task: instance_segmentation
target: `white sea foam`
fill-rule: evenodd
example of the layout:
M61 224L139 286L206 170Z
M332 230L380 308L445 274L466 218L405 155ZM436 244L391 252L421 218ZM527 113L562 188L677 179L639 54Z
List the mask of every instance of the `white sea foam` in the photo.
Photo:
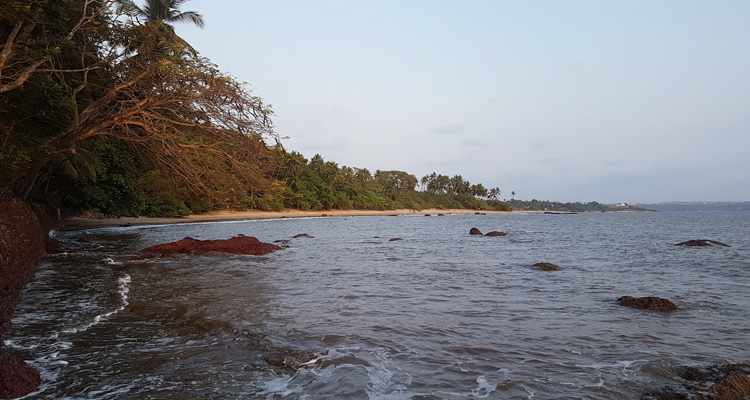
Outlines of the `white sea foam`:
M479 398L485 398L489 397L492 392L497 388L497 384L490 384L484 375L477 378L477 387L471 391L472 395Z
M118 283L117 292L120 298L120 305L115 309L95 316L90 322L79 325L75 327L70 327L62 329L61 332L70 334L79 332L83 332L95 325L117 313L125 309L126 306L129 305L128 301L129 285L131 282L131 277L127 274L118 278Z

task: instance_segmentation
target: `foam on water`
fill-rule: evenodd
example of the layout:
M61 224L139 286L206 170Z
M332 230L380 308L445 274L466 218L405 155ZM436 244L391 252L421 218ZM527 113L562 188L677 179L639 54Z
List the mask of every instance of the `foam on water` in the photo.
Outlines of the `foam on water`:
M104 320L112 316L125 309L125 307L129 304L127 300L128 296L127 295L129 291L129 285L131 282L131 277L127 274L118 278L117 294L119 295L119 305L116 309L95 315L91 321L80 324L74 327L63 328L60 332L70 334L79 332L83 332L100 323Z

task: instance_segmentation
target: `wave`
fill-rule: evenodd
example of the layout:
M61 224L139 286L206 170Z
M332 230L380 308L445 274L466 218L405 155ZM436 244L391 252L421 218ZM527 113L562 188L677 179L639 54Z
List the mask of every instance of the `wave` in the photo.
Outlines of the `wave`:
M110 317L125 309L129 304L127 295L129 292L129 285L131 282L131 277L127 274L125 274L118 279L117 293L119 297L119 306L114 310L96 315L91 321L74 327L66 328L62 329L61 332L66 333L72 333L83 332L95 325L99 324L102 320Z

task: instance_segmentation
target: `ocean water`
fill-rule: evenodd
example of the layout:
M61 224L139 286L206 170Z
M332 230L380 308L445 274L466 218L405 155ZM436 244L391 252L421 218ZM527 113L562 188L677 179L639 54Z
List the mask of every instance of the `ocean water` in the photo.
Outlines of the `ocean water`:
M750 214L746 212L663 212L655 213L588 213L572 215L535 214L309 218L111 228L56 233L63 250L46 258L15 314L13 331L6 337L6 350L25 359L42 372L43 384L28 399L560 399L636 399L649 389L681 384L675 374L678 366L750 362ZM139 260L132 257L145 247L184 238L225 239L239 234L258 237L261 241L289 240L288 248L265 256L207 255ZM667 313L620 307L615 300L623 295L667 297L681 309ZM714 239L732 247L684 248L674 244L691 239ZM471 227L508 232L506 237L470 236ZM538 262L556 263L562 270L546 272L531 266ZM304 232L312 238L292 238Z

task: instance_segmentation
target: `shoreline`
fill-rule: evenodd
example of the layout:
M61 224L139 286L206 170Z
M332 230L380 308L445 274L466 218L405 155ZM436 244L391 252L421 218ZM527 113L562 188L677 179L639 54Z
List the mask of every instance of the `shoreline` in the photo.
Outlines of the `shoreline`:
M96 228L124 226L155 225L206 222L217 222L268 219L292 218L327 217L377 216L424 215L451 214L495 214L532 213L528 211L483 211L460 209L448 209L444 210L436 209L413 210L409 209L383 210L331 210L309 211L287 209L282 211L261 211L257 210L237 211L216 211L200 214L196 214L183 217L103 217L103 218L80 216L65 218L57 229L62 231L91 229Z

